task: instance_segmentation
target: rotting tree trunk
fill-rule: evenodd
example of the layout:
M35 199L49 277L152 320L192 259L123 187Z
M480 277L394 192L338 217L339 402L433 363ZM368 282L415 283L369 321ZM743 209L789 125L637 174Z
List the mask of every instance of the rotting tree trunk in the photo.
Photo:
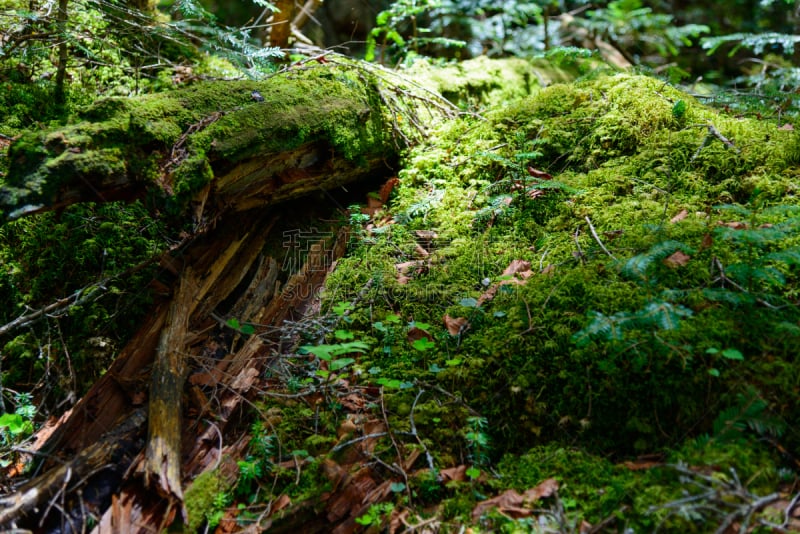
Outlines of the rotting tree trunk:
M293 67L265 81L205 82L183 89L137 98L104 98L81 112L76 123L50 131L26 132L9 147L11 167L0 191L0 222L84 201L131 200L155 189L184 207L193 199L207 209L200 217L214 221L224 212L243 211L300 196L314 190L334 188L375 172L387 172L397 153L390 135L389 111L378 94L377 84L369 71L316 64Z

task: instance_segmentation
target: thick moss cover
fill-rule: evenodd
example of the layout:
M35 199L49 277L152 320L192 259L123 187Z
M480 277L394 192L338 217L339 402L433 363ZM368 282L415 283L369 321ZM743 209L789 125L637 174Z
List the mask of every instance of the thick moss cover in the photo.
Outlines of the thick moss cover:
M620 454L653 451L679 444L685 437L713 431L713 421L749 383L772 401L768 409L790 421L799 417L794 346L800 341L794 267L800 258L797 251L797 166L800 161L800 137L768 121L727 116L706 107L660 79L618 73L572 84L557 84L491 112L485 120L467 119L446 124L434 140L410 153L391 211L397 224L383 228L338 267L327 287L332 302L350 300L369 282L372 305L369 316L354 313L363 335L379 342L362 365L388 378L432 380L455 390L489 420L499 451L515 450L555 439L576 440L595 450ZM386 351L372 323L388 313L430 325L437 347L423 354L399 342ZM468 318L469 327L456 336L446 332L444 316ZM416 253L419 231L435 232L428 259ZM525 277L502 274L515 259L531 262ZM395 265L418 260L418 267L400 274ZM494 298L486 298L487 291L497 284Z
M172 183L159 183L167 192L179 194L196 191L211 180L217 167L224 168L248 158L287 151L309 142L325 142L343 158L354 161L373 155L391 153L378 97L369 78L358 71L333 66L308 69L275 76L266 81L222 81L201 83L186 89L134 98L109 98L101 100L86 109L69 125L51 130L27 132L11 146L9 154L12 165L2 184L0 195L3 217L15 217L51 203L58 192L75 184L152 184L167 174ZM252 95L258 90L264 101Z

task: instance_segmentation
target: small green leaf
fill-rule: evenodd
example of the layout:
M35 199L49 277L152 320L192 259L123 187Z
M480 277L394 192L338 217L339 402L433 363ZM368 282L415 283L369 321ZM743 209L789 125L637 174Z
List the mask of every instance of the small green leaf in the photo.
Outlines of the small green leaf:
M254 326L249 324L245 324L244 326L243 324L239 330L242 334L248 335L251 335L255 333L255 328Z
M428 339L423 337L414 341L412 344L412 347L420 351L426 351L437 346L433 342Z
M331 371L336 371L354 363L355 363L355 359L351 358L344 358L338 359L332 361L330 365Z
M401 322L401 318L398 315L394 314L390 314L386 316L384 320L388 323L398 324Z
M716 368L712 368L708 370L708 374L715 377L719 377L720 376L720 372Z
M473 480L477 479L480 475L481 474L481 470L473 466L469 468L468 468L465 473L469 478Z
M390 389L396 389L400 388L401 384L402 384L400 380L394 379L385 378L381 378L376 381L376 383Z
M436 373L443 371L444 370L437 365L439 364L433 363L429 368L429 372Z
M450 359L445 361L445 365L452 367L460 365L462 363L462 359Z
M677 119L681 119L685 114L687 108L687 104L684 100L680 99L673 105L672 111L673 117Z
M711 347L713 348L708 348L705 352L707 353L705 354L709 354L713 355L719 353L719 349L715 348Z
M497 318L501 318L506 316L507 315L505 311L496 311L493 313L493 317Z
M397 493L401 492L405 490L406 486L404 483L400 482L395 482L390 485L390 490L395 493Z
M351 332L347 330L338 329L334 332L334 336L339 340L345 341L354 339L354 334Z
M721 352L723 357L730 360L734 360L743 361L744 357L742 353L735 349L726 349Z
M474 308L478 307L478 303L477 299L470 297L466 297L468 298L462 298L459 302L460 305L466 307Z
M241 327L240 323L237 318L229 318L226 324L231 328L235 330L239 330Z
M343 316L347 312L353 309L353 305L351 303L342 301L333 306L332 310L335 314L339 316Z

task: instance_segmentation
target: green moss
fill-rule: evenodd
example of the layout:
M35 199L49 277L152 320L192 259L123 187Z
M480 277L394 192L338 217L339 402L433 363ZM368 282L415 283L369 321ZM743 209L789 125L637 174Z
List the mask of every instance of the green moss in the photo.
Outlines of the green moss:
M229 490L216 472L212 470L201 473L186 490L184 500L184 506L187 512L188 520L185 531L190 532L198 532L206 521L209 515L215 512L215 503L219 493Z
M319 143L330 148L336 156L358 163L366 158L384 156L390 151L381 105L368 78L349 71L347 67L332 67L298 71L290 76L276 76L266 81L209 82L178 90L131 99L112 98L101 100L86 109L78 116L79 122L44 133L28 134L10 148L9 158L13 163L6 179L2 201L5 218L25 203L32 206L52 203L55 193L73 182L119 179L123 175L130 181L146 184L156 177L156 169L168 163L175 164L172 189L184 200L212 179L215 175L248 158L287 151L308 143ZM264 96L264 102L255 102L250 93L257 90ZM189 136L180 145L183 150L173 153L174 146L183 136Z
M735 213L713 208L724 202L741 202L758 211L758 206L795 205L799 136L764 121L735 118L714 111L657 79L617 73L571 84L557 84L489 112L485 121L468 118L442 125L430 141L408 154L391 207L398 224L355 251L329 279L336 300L350 301L372 279L366 298L370 314L396 313L405 319L429 322L438 347L436 354L418 354L394 342L363 356L362 365L381 369L365 379L432 380L457 392L489 420L497 452L515 450L551 440L578 441L587 449L622 454L648 452L681 440L687 433L709 431L717 414L708 410L709 403L725 402L729 377L747 375L769 398L796 397L796 388L766 368L788 366L795 359L785 340L787 327L800 318L791 302L797 293L792 259L775 265L787 282L751 286L781 308L766 308L729 285L721 287L718 266L762 265L770 251L792 251L796 243L791 232L776 240L745 246L719 232L719 223L738 219ZM633 256L642 261L663 242L680 242L690 259L683 265L668 265L661 256L640 274L626 267ZM514 260L530 261L533 274L524 284L506 284L480 307L473 306ZM586 345L577 344L575 336L601 317L624 330L611 336L594 335ZM444 314L469 319L470 328L457 337L445 333ZM743 362L725 361L707 354L706 349L734 347L746 354ZM436 232L425 259L416 255L414 231ZM357 336L376 336L369 319L361 320L357 309L352 326ZM393 265L418 260L401 284ZM664 309L683 311L679 322L658 322ZM407 413L407 393L390 402L398 414ZM786 214L768 222L790 228L797 222ZM796 410L776 401L780 415L793 420ZM678 99L688 104L683 117L672 114ZM535 178L536 170L549 172L551 179ZM753 229L768 221L755 214ZM759 336L747 336L755 324Z

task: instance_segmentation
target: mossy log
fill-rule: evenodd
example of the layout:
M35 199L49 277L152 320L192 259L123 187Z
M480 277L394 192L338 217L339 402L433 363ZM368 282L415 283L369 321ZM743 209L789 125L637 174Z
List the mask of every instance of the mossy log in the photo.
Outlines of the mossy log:
M206 217L217 217L221 211L240 211L303 195L320 188L329 189L387 167L397 153L386 123L386 111L367 72L321 65L292 68L265 81L206 81L184 89L133 98L104 98L81 112L74 123L48 130L26 132L9 149L11 168L0 189L0 221L84 201L129 200L155 190L182 206L195 197L205 207L217 209Z

